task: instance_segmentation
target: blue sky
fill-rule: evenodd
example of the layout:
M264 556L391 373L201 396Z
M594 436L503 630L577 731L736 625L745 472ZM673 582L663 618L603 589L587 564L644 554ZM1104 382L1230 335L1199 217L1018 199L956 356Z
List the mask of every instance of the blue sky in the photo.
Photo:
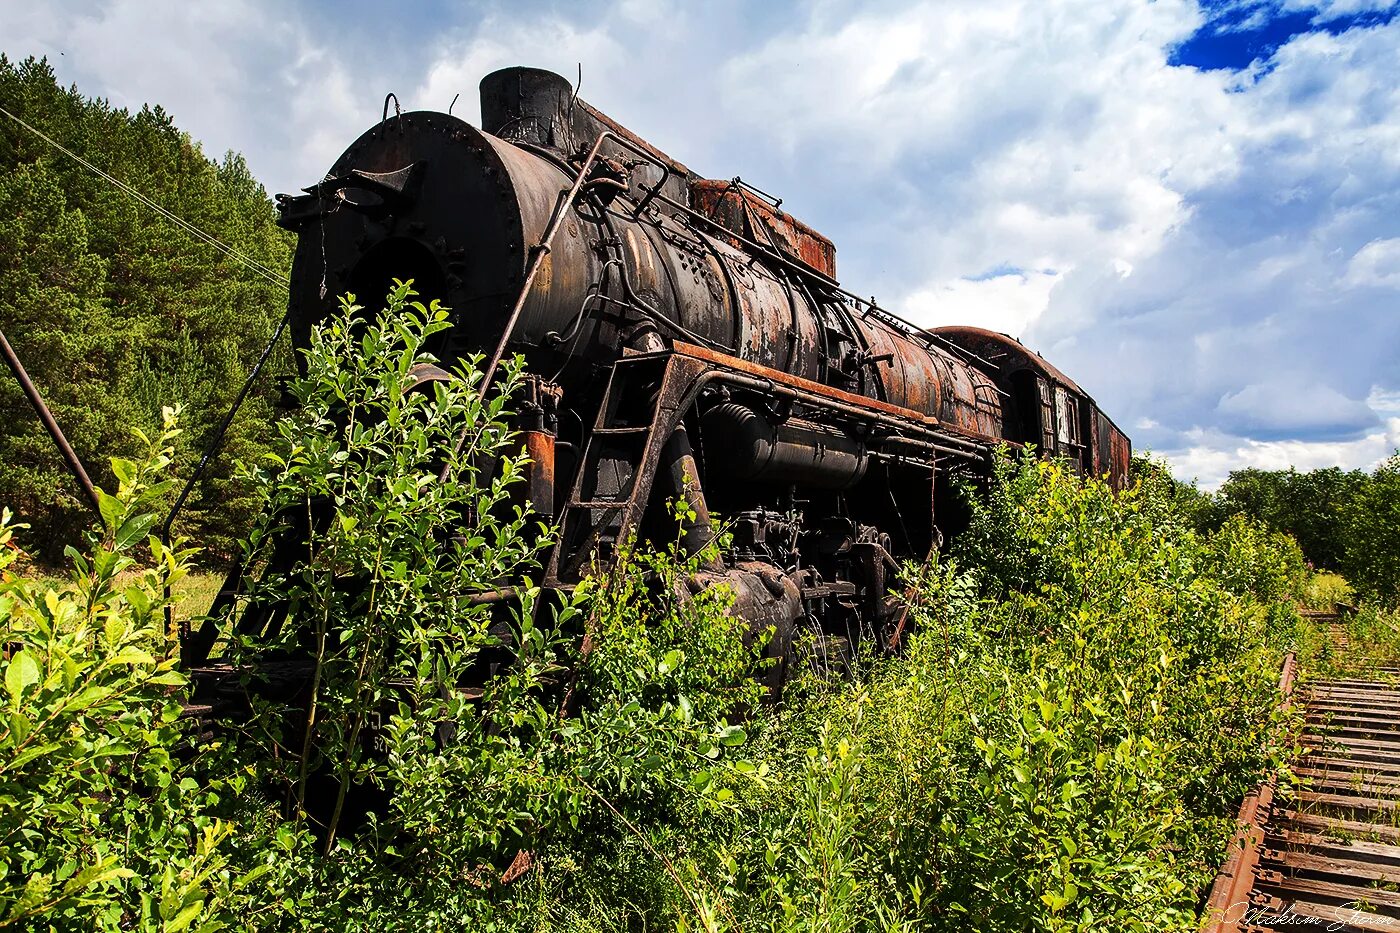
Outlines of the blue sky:
M122 105L161 102L211 152L240 149L271 190L291 190L317 179L343 147L374 120L389 89L410 108L445 109L458 92L457 114L476 119L475 84L486 71L515 63L583 73L581 94L703 174L743 177L786 198L783 206L835 239L842 282L925 324L972 323L1012 332L1077 378L1135 439L1209 487L1237 466L1370 466L1400 444L1400 26L1392 0L1155 0L868 0L864 2L556 2L383 4L242 0L205 4L159 0L81 0L55 5L0 0L0 51L50 55L61 78Z

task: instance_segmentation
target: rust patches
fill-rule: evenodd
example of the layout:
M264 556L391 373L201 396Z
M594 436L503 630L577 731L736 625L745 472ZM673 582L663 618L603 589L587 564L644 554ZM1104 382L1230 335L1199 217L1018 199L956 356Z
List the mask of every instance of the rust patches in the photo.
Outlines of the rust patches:
M1118 490L1125 488L1129 479L1131 456L1131 443L1128 437L1108 422L1110 431L1110 456L1108 465L1101 465L1101 469L1106 469L1110 476L1110 481Z
M542 293L549 293L553 280L553 268L552 253L544 253L539 260L534 285Z
M957 434L989 446L1007 443L1004 438L944 422L935 417L925 413L836 388L793 375L743 359L679 341L673 344L673 350L676 354L716 364L731 370L743 373L850 406L859 407L910 421L916 425L934 427Z
M528 469L528 496L534 511L544 517L552 518L555 511L555 438L553 434L543 431L525 431L524 435L526 452L531 462Z
M697 179L690 183L691 203L695 210L707 215L726 228L755 242L774 244L780 251L831 278L835 278L835 246L828 238L753 193L738 186L732 181L713 179ZM732 245L743 248L737 240Z
M1272 775L1243 800L1237 819L1237 833L1231 843L1227 859L1209 894L1205 915L1210 922L1208 933L1234 933L1242 929L1259 860L1259 851L1265 836L1264 827L1277 786L1277 775ZM1294 654L1290 652L1283 662L1279 686L1283 709L1287 709L1291 704L1293 686L1296 675L1296 662Z

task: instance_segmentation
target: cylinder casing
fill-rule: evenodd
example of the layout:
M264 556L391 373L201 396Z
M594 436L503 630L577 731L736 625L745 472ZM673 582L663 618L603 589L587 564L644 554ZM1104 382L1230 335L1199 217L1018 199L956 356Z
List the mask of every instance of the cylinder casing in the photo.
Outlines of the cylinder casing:
M865 445L838 428L794 417L778 420L739 403L729 402L710 409L702 419L706 465L730 478L747 481L771 483L796 483L822 489L847 489L865 476L869 458Z

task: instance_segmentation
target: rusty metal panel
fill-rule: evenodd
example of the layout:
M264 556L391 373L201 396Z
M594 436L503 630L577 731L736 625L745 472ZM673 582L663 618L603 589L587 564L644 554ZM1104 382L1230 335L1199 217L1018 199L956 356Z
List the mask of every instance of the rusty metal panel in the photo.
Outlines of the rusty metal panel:
M1125 488L1130 480L1131 460L1131 443L1128 437L1116 428L1111 428L1110 443L1109 471L1112 485L1121 490Z
M671 349L678 355L717 364L735 372L751 375L776 386L781 385L855 409L867 411L874 415L887 415L951 434L962 435L968 439L988 446L1006 443L1004 438L942 422L937 416L843 390L691 344L676 342Z
M762 266L744 261L738 257L722 253L735 288L741 311L739 318L740 333L737 355L771 368L790 370L799 355L798 343L803 343L809 348L805 355L812 356L811 349L816 341L815 324L811 310L804 299L794 293L790 285Z
M682 164L577 96L570 80L551 72L536 68L510 67L489 74L480 81L482 128L485 132L515 144L522 143L569 154L590 146L603 130L614 133L646 153L657 165L641 165L637 167L640 180L647 184L663 184L669 196L685 199L687 181L697 176ZM608 143L603 150L606 155L621 159L630 158L632 154L621 146ZM660 171L656 166L664 166L668 171Z
M758 196L731 181L714 179L698 179L690 183L691 204L696 210L708 215L729 230L760 243L773 243L785 254L833 279L836 277L835 246L829 239Z

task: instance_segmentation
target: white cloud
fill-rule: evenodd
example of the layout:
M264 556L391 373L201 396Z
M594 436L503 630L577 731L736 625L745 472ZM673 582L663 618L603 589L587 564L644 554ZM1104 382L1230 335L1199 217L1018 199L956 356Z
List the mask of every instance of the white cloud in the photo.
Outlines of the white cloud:
M1362 286L1375 286L1400 289L1400 238L1373 239L1354 254L1348 264L1343 280L1347 285Z
M1157 452L1170 463L1174 476L1187 481L1195 478L1203 489L1213 490L1223 483L1231 471L1252 467L1269 470L1280 470L1294 467L1301 471L1336 466L1351 468L1371 469L1400 449L1400 417L1390 419L1379 429L1357 440L1340 442L1266 441L1201 432L1187 432L1185 448Z
M788 156L785 174L840 180L834 193L848 197L856 224L869 224L902 262L893 277L906 294L917 294L995 264L1066 271L1079 264L1136 263L1190 216L1181 192L1233 171L1234 156L1219 126L1229 106L1220 77L1164 67L1164 46L1190 33L1202 18L1193 3L1173 2L1127 6L1074 0L918 3L827 22L817 18L800 34L780 36L725 67L724 109L742 124L776 142ZM857 276L873 273L868 257L856 267Z
M233 0L221 5L112 0L59 5L0 0L6 53L49 53L61 78L120 104L160 101L213 153L239 148L274 191L310 183L378 116L385 90L400 90L405 108L444 108L460 92L457 114L477 119L476 83L489 70L514 63L548 67L568 76L583 62L583 95L697 170L724 178L740 172L836 241L844 283L931 324L964 321L1017 333L1091 391L1120 424L1133 424L1138 445L1167 450L1205 478L1231 462L1364 465L1390 451L1400 381L1393 358L1400 341L1400 96L1394 91L1400 20L1380 27L1300 35L1245 74L1168 66L1167 53L1206 21L1192 0L1109 5L1095 0L879 0L867 4L819 0L785 9L717 0L704 8L626 0L600 9L464 8L446 22L400 18L393 28L265 0ZM1322 19L1390 5L1368 0L1331 0L1319 6Z
M116 106L137 110L145 103L159 104L216 159L229 149L244 152L254 173L275 191L292 189L319 179L334 157L378 113L371 94L359 94L344 58L318 39L293 9L265 0L234 0L210 4L160 0L115 0L80 4L4 3L5 51L12 56L47 55L61 82L76 82L83 93L107 98Z
M435 50L424 79L414 95L426 107L445 110L454 94L461 93L462 99L454 112L476 124L480 119L478 86L482 77L501 68L523 64L549 69L577 80L577 65L584 62L584 82L608 97L609 71L595 68L593 63L614 61L626 57L624 49L600 27L580 29L564 21L545 19L529 23L504 21L493 18L484 23L473 35L445 43Z
M1376 12L1393 8L1396 4L1396 0L1285 0L1281 5L1282 10L1316 12L1318 20L1326 21L1359 13Z
M902 313L914 323L928 327L950 324L968 324L1016 336L1048 306L1051 289L1059 279L1059 274L1042 272L1013 272L977 279L958 278L910 294L903 303Z
M1222 425L1233 428L1235 433L1258 438L1297 436L1316 439L1354 436L1378 424L1379 420L1372 408L1364 401L1347 397L1329 386L1291 378L1277 373L1271 381L1251 384L1222 396L1214 411L1222 417Z

